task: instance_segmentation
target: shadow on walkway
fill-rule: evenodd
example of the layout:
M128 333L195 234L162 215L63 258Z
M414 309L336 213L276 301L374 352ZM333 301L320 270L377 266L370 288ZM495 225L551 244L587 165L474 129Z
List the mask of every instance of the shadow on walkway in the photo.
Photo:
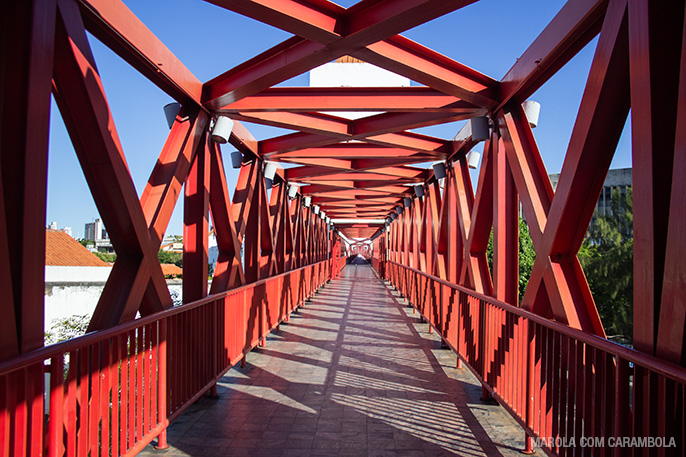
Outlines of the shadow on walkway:
M349 265L343 270L341 279L331 282L305 307L292 315L290 324L281 324L281 332L267 337L267 346L249 353L246 368L234 367L218 384L219 399L204 399L189 408L169 429L170 450L157 452L150 446L139 455L210 456L427 456L459 455L464 456L515 456L523 446L523 431L500 407L480 402L480 386L467 369L455 370L455 354L440 347L440 341L397 296L379 279L368 265Z

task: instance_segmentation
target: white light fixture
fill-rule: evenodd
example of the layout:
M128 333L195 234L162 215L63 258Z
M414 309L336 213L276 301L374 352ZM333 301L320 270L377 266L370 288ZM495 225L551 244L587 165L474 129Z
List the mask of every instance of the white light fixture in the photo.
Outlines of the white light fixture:
M472 169L476 169L478 167L481 154L479 152L475 151L470 151L467 155L467 161L468 167Z
M330 225L331 221L330 217L327 216L325 219L327 225Z
M411 206L412 202L411 198L407 197L404 197L403 199L403 203L406 208L412 207Z
M531 128L535 128L537 126L539 118L541 104L535 101L529 100L522 103L522 107L524 110L527 119Z
M445 163L443 162L435 162L432 166L434 172L434 176L438 179L442 179L446 177L447 176L446 171Z
M225 116L219 116L215 122L214 127L212 131L212 138L216 143L224 144L228 142L233 128L234 124L233 120Z
M307 196L305 198L304 196L303 202L305 207L310 207L311 203L311 197Z
M322 210L319 214L321 219L324 220L326 217L324 210L323 212Z
M470 119L471 132L471 136L473 141L478 142L483 141L489 139L489 119L486 117L478 117Z
M273 180L275 176L277 169L277 164L273 162L265 162L264 171L264 175L265 179Z
M288 196L291 200L292 199L296 198L298 190L298 186L295 185L291 183L288 189Z
M424 188L423 185L415 185L414 188L415 195L419 198L423 197L425 194Z
M313 208L313 211L316 216L319 213L320 207L317 205L316 204Z
M176 102L172 102L164 106L163 110L169 127L171 129L181 108L181 104Z
M242 165L243 160L243 156L241 152L239 151L233 151L230 155L232 166L235 169L240 169Z

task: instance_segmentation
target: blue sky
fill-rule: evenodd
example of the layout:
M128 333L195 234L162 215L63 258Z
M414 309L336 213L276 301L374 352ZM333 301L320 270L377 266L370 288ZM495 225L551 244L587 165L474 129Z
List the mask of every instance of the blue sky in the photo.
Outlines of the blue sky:
M290 37L287 33L198 0L167 0L163 4L157 0L123 0L127 5L201 81L206 81L280 42ZM565 3L559 0L484 0L404 33L408 37L499 80ZM89 37L135 186L140 196L169 132L161 107L173 100L139 74L93 37ZM596 44L595 39L531 98L542 104L539 124L534 132L549 174L560 172ZM57 221L58 227L71 226L75 237L83 237L85 223L99 217L57 108L53 103L50 140L47 221ZM627 125L611 168L631 167L629 129ZM462 123L450 123L416 131L448 139L454 137ZM245 125L258 140L282 134L290 131L250 124ZM182 203L180 199L168 230L169 234L182 234ZM306 73L282 84L291 86L308 86L308 77ZM227 169L230 189L235 186L236 173ZM338 1L341 6L350 7L355 1ZM233 149L223 145L223 151L226 155Z

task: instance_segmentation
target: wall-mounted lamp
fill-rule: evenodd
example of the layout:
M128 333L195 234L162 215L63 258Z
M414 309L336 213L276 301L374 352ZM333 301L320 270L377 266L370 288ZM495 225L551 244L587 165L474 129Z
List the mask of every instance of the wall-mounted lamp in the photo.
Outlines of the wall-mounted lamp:
M446 178L447 175L446 170L445 163L443 162L435 162L432 166L434 172L434 176L438 179L441 179Z
M489 119L486 117L478 117L470 119L471 135L473 141L477 142L484 141L488 139L490 134L489 129Z
M313 211L316 216L319 213L320 207L317 205L316 204L313 208Z
M541 104L535 101L529 100L522 103L522 107L525 113L527 119L531 128L535 128L537 126L539 118Z
M273 180L275 176L277 169L277 164L273 162L265 162L264 171L264 175L265 179Z
M389 226L392 220L390 217L386 217L385 220L385 225Z
M324 211L321 211L320 214L320 218L323 220L325 220L326 216Z
M475 151L470 151L467 155L467 161L468 167L472 169L476 169L478 167L481 154L479 152Z
M330 217L327 216L325 219L327 225L330 225L331 224L331 220Z
M169 128L171 129L179 112L181 108L181 103L173 102L168 104L163 107L164 112Z
M397 218L397 214L394 210L390 215L390 217L392 220L396 220Z
M307 196L305 198L304 196L303 202L305 207L310 207L311 203L311 197Z
M415 195L419 198L423 197L425 194L424 188L423 185L415 185L414 188Z
M402 206L399 205L395 207L395 209L398 215L401 215L404 209Z
M403 200L404 207L408 208L411 207L412 202L411 198L407 197L404 197Z
M212 138L216 143L224 144L228 142L233 128L234 124L233 120L228 117L224 116L220 116L216 119L212 133Z
M235 169L240 169L242 165L243 159L243 154L239 151L233 151L230 155L232 166Z
M295 199L297 195L298 191L298 186L294 185L295 184L290 184L288 190L288 197L291 199Z

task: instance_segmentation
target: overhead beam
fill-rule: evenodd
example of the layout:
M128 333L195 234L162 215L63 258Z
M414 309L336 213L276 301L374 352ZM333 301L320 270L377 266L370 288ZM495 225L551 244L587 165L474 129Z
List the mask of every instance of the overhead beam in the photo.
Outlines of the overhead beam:
M215 110L241 99L252 95L337 58L360 50L369 45L386 39L406 30L469 4L475 0L450 1L436 0L414 1L403 2L400 8L397 3L390 3L382 8L386 15L379 18L377 7L364 8L350 16L350 24L354 24L355 30L334 42L316 42L303 38L297 29L287 31L300 35L291 38L205 83L203 87L203 102L208 109Z
M87 30L157 86L177 101L184 103L190 100L196 104L200 104L202 84L192 73L138 18L121 0L79 0L82 13Z
M498 110L511 101L520 103L524 101L546 82L600 32L602 22L609 0L580 0L567 2L552 20L501 80L501 96Z
M445 94L430 87L410 86L408 87L368 87L364 88L348 87L333 88L315 87L273 87L225 106L216 111L219 113L288 111L293 112L309 112L324 111L329 112L344 111L373 112L384 111L429 112L433 111L448 112L460 112L477 109L477 107L454 96Z

